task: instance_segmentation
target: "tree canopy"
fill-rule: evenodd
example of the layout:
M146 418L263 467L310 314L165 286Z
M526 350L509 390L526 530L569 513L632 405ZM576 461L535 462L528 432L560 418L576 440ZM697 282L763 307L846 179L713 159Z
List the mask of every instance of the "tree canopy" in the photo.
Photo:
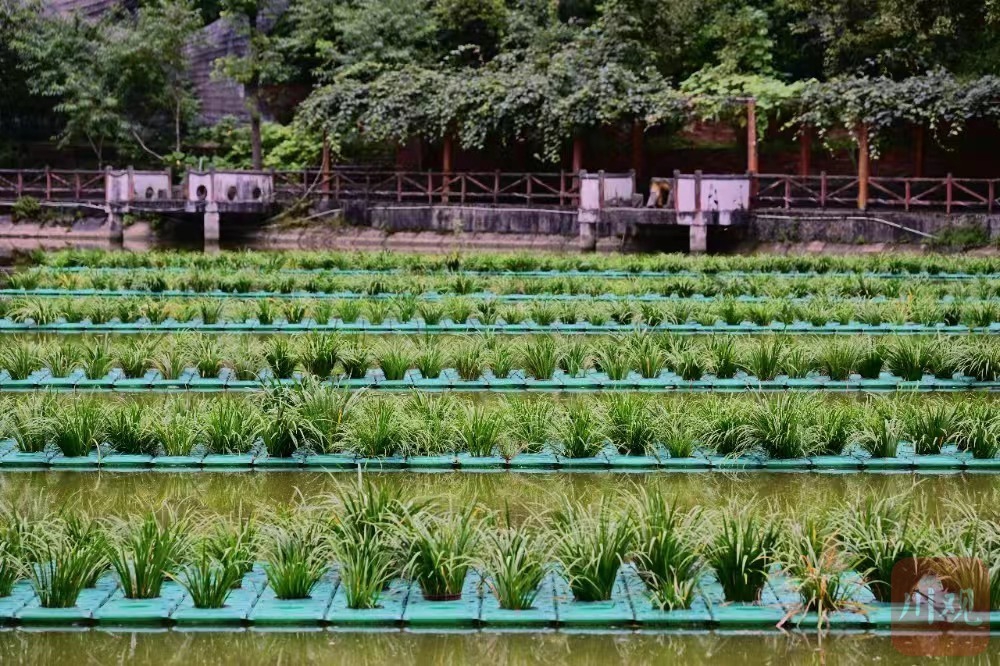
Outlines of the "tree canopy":
M95 22L52 15L15 0L0 0L0 62L13 64L0 74L35 100L49 100L59 120L58 140L90 144L98 158L109 142L168 161L178 159L195 133L196 107L183 48L207 20L228 20L249 40L246 53L219 59L216 74L241 82L247 93L254 146L260 143L258 88L274 84L295 84L307 93L296 111L296 141L325 134L335 143L354 141L401 143L414 136L437 141L448 135L469 149L529 142L541 158L555 161L570 138L602 125L641 123L645 127L678 126L692 118L745 123L740 99L755 98L760 126L808 125L824 136L837 129L867 132L875 145L887 129L906 123L923 125L941 140L959 133L972 118L995 119L1000 85L1000 4L967 0L475 0L141 0L133 12L118 12ZM0 133L16 111L0 107ZM254 163L263 163L258 148L252 149Z

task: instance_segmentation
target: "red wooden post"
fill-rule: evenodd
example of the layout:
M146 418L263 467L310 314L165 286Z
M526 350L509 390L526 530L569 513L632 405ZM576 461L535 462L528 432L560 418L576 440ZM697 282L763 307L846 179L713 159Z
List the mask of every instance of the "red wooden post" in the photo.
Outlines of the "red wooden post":
M911 194L911 183L910 179L905 179L905 195L904 210L908 212L910 210Z
M427 173L427 181L426 185L428 201L428 205L433 203L433 176L430 170Z
M528 173L529 174L525 174L526 190L526 199L529 206L532 201L532 174Z
M572 150L572 163L571 167L574 175L573 184L574 188L579 189L580 185L579 175L583 168L583 159L584 145L582 136L576 134L573 139Z
M498 202L500 187L500 171L495 169L494 175L493 198L493 202L495 206Z
M579 135L575 135L573 139L572 150L572 170L577 176L583 167L583 153L584 149L583 138Z
M784 180L784 206L787 210L790 208L791 198L791 177L785 175Z
M448 196L450 188L450 174L452 170L452 158L453 146L452 137L446 134L444 138L442 153L442 169L443 173L442 188L442 203L448 203Z
M51 175L50 170L47 165L45 169L46 193L46 200L51 200Z
M329 197L330 187L330 179L331 159L329 139L327 132L324 131L323 136L321 166L321 173L322 183L321 188L324 200Z
M810 170L811 147L812 139L812 133L809 127L803 126L800 131L799 137L800 145L799 168L799 175L803 177L808 177Z
M752 177L758 173L758 154L757 137L756 114L756 106L755 99L751 98L746 101L747 127L747 171Z
M827 192L827 175L825 171L821 171L820 176L820 204L821 208L825 208L826 204Z
M640 180L643 172L644 152L644 125L643 121L637 119L633 121L631 132L631 143L632 153L631 155L632 169Z
M397 202L402 202L403 198L403 189L402 174L397 170L396 176Z
M565 171L560 169L559 194L559 200L560 206L565 206L565 197L566 193L565 188Z
M77 171L74 174L74 179L75 201L82 201L81 192L82 188L80 175Z
M953 198L953 181L952 174L948 173L946 176L946 214L950 215L951 213Z
M866 210L868 203L868 191L870 167L869 160L869 146L867 129L864 125L860 125L857 130L859 151L858 156L858 187L857 206L859 210Z
M464 205L466 202L466 197L467 187L466 174L462 173L459 177L460 181L461 195L461 203Z

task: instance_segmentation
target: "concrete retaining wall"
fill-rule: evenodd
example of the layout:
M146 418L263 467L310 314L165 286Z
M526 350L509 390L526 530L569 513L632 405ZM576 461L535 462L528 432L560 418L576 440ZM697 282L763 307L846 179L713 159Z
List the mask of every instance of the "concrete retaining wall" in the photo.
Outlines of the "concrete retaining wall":
M869 244L873 243L916 244L928 241L925 237L894 225L933 235L938 235L949 230L982 229L983 236L995 241L1000 237L1000 215L970 214L954 214L950 216L942 213L916 212L907 213L874 211L832 214L819 211L791 211L779 210L757 210L751 215L746 233L746 239L764 243L797 243L820 242L847 244Z

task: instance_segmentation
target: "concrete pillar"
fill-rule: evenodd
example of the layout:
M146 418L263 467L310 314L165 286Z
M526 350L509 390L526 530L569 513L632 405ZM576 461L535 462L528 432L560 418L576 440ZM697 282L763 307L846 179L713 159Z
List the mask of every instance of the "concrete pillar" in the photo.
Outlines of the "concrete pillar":
M109 241L112 245L120 247L124 241L124 231L122 213L113 209L110 205L106 207L108 232L109 236Z
M206 205L203 217L203 239L205 251L218 251L220 238L220 215L218 209L218 204L214 202L210 202Z
M699 254L706 253L708 249L708 226L703 224L693 224L689 226L689 252L692 254Z
M595 251L597 246L597 225L600 218L600 211L592 210L578 209L578 229L579 227L578 245L580 251Z

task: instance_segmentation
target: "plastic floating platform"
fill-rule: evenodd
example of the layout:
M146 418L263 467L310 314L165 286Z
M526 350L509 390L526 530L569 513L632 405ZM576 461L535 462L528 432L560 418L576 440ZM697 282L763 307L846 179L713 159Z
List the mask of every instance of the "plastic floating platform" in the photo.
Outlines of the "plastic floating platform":
M545 576L530 609L516 610L502 609L491 591L488 578L477 570L469 571L459 599L440 601L426 599L416 583L396 579L383 591L375 609L351 610L335 569L328 570L306 599L279 600L268 585L262 566L258 565L232 590L221 609L196 609L188 593L176 583L166 582L157 599L127 600L111 574L101 577L95 587L83 591L76 605L70 608L42 608L28 581L19 581L10 596L0 598L0 624L63 628L89 626L123 629L176 628L228 629L249 627L290 629L343 628L402 628L452 630L491 628L599 630L618 629L665 630L776 630L779 623L785 629L815 629L821 622L815 613L804 611L794 584L779 569L772 572L757 603L729 603L724 600L721 587L709 573L699 582L694 600L689 609L665 610L658 606L638 574L630 565L620 569L610 600L584 603L574 600L567 581L555 570ZM830 613L822 622L831 629L882 630L903 625L919 631L920 619L909 622L902 608L877 602L854 574L848 574L845 584L850 590L851 608ZM989 614L994 626L1000 626L1000 613Z
M719 456L699 450L686 457L672 457L664 448L645 455L622 454L609 445L595 457L571 458L554 453L522 453L508 460L498 455L475 456L465 453L439 455L366 458L348 452L324 454L300 452L288 457L270 457L260 442L245 454L214 454L196 453L185 456L124 455L102 449L86 456L68 457L54 449L33 453L18 451L12 440L0 440L0 471L36 469L92 471L100 469L118 471L162 470L171 471L320 471L357 470L375 472L398 471L441 472L452 471L483 471L640 472L666 471L683 472L885 472L908 471L916 473L965 472L1000 472L1000 458L978 459L949 445L938 454L916 455L909 443L902 442L895 457L874 458L860 451L842 455L825 455L788 459L776 459L759 456Z
M535 379L522 370L514 370L505 377L497 377L488 372L476 379L461 379L456 370L448 368L435 378L423 378L417 370L408 370L402 379L387 380L380 369L370 369L364 377L329 379L325 383L352 390L386 391L471 392L509 392L513 391L560 392L634 391L663 393L760 392L890 393L899 391L932 393L985 392L1000 391L1000 381L979 381L972 377L956 375L950 378L936 378L930 374L912 382L883 371L878 378L862 378L856 374L845 380L836 380L813 373L801 378L790 378L783 375L764 380L742 374L732 378L718 378L710 374L691 381L665 369L654 377L644 377L633 371L621 379L612 379L605 373L591 369L581 376L571 376L559 369L548 379ZM13 379L7 371L0 369L0 392L62 391L85 392L153 392L166 393L189 392L241 392L258 391L276 384L295 385L302 381L300 376L275 380L263 368L255 379L237 379L227 369L214 377L201 377L194 368L187 369L175 377L166 378L156 370L151 370L142 378L126 377L117 369L100 378L88 379L81 371L62 377L55 377L44 367L25 378Z
M396 334L458 334L488 332L505 335L553 334L568 335L593 335L627 333L636 330L634 325L610 323L592 324L587 322L565 323L559 322L544 326L530 322L487 324L474 319L463 322L447 320L430 325L420 320L403 322L392 320L374 323L363 320L349 322L333 319L321 323L311 319L295 322L280 320L265 324L255 320L205 323L199 319L184 321L169 319L156 323L141 319L133 322L112 321L96 323L87 320L74 322L62 321L40 324L33 321L16 322L8 318L0 318L0 333L50 333L81 334L86 333L147 334L178 332L253 334L322 332L362 333L383 335ZM746 322L737 324L688 322L644 325L645 330L682 335L715 335L736 334L743 335L777 333L792 335L944 335L999 334L1000 326L976 326L937 324L864 324L856 322L815 324L807 322L756 324Z

